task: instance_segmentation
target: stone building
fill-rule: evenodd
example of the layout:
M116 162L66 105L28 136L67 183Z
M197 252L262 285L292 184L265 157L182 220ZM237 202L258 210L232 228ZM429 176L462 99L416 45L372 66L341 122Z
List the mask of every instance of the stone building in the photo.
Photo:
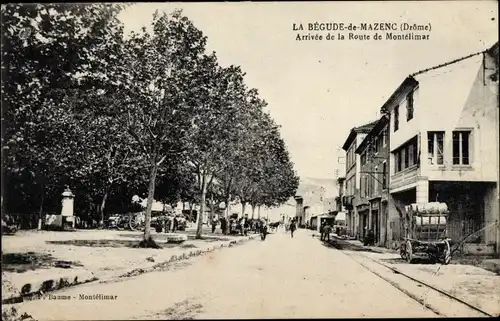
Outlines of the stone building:
M388 206L389 156L389 140L388 129L389 119L387 115L383 115L375 124L371 131L367 135L355 151L360 157L360 195L358 209L367 209L363 212L359 212L360 221L363 227L366 227L374 232L376 245L380 245L384 246L387 244L388 228ZM367 232L364 228L362 236Z
M363 234L363 230L360 226L359 221L357 205L360 204L359 190L360 184L360 172L361 168L360 163L360 155L355 153L357 146L359 146L365 137L372 129L376 122L376 121L357 127L352 128L342 148L346 153L345 161L346 173L344 185L345 187L342 202L347 212L346 217L347 232L349 236L359 237Z
M390 175L389 194L389 224L393 228L390 237L394 241L398 239L399 215L403 206L413 203L445 202L450 210L447 229L450 237L457 241L467 235L494 223L499 214L497 185L498 173L498 109L498 70L498 49L494 50L496 45L491 49L417 72L406 78L382 107L382 112L390 114L390 138L389 142L390 156L389 169ZM483 244L483 253L494 249L494 244L498 242L495 228L487 228L474 239L474 243Z

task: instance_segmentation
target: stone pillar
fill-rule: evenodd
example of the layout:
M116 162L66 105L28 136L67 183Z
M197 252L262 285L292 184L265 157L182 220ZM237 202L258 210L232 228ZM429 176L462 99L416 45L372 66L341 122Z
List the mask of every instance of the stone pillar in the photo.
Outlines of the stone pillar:
M428 203L429 201L429 183L428 179L420 179L417 181L416 192L416 203L419 204Z
M67 186L65 190L62 194L62 207L61 212L63 228L69 225L73 228L75 227L74 206L74 196L75 196L71 191L68 186Z

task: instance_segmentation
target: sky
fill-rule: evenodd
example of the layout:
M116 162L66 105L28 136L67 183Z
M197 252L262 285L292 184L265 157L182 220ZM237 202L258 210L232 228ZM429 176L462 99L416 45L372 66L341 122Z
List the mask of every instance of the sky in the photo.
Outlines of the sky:
M262 98L267 101L269 112L281 128L281 134L286 144L297 172L301 177L335 178L335 168L344 168L337 158L345 155L341 148L351 128L378 119L380 108L408 74L489 48L498 40L498 10L496 1L384 2L308 2L164 3L144 3L133 5L121 14L126 32L150 25L154 10L169 12L179 8L208 37L207 50L216 51L221 66L239 65L246 74L245 81L249 87L257 88ZM324 38L330 31L307 31L308 24L317 22L353 24L385 22L430 25L431 31L414 33L429 34L429 40L346 40L296 41L297 34L323 34ZM385 35L385 31L358 31L352 33L373 35L377 32ZM304 31L294 31L294 23L297 27L302 23Z

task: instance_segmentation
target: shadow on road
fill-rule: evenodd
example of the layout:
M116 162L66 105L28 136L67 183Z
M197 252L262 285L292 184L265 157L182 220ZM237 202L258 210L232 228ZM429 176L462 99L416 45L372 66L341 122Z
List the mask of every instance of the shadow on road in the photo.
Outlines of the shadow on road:
M111 240L105 239L103 240L75 240L53 241L46 241L47 244L64 245L68 245L90 247L100 247L123 248L138 248L138 240ZM197 246L190 244L168 243L162 243L161 246L163 248L191 248ZM131 237L130 235L127 237Z
M405 260L401 258L392 258L390 259L380 259L380 261L385 262L391 264L407 264L409 263ZM412 260L413 264L422 264L435 265L436 263L427 258L415 258Z
M379 253L369 248L363 247L333 238L329 240L331 241L321 241L323 246L338 249L336 250L351 251L366 252Z
M214 234L215 235L202 235L202 238L199 240L203 240L208 242L225 241L230 241L231 239L222 236L222 234L218 235ZM141 234L120 234L117 236L122 237L137 239L141 239L142 241L143 236L142 232ZM196 233L194 232L186 232L182 231L184 232L176 232L176 234L182 234L187 236L189 241L190 240L195 240L196 238ZM169 235L158 233L153 236L154 241L155 240L167 240L168 236Z
M46 269L55 267L68 269L74 267L82 267L83 265L79 262L68 261L58 260L51 256L53 255L42 253L28 252L26 253L14 253L2 254L2 271L9 272L23 273L23 272L36 270L41 269Z

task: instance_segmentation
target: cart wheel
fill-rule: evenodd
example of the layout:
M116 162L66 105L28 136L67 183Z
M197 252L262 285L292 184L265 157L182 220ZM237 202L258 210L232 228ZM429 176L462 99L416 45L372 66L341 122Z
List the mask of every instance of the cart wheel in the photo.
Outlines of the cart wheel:
M129 226L130 230L134 231L138 229L139 227L135 219L131 214L129 217Z
M451 248L449 243L446 239L445 242L444 256L443 263L444 265L448 265L450 263L451 259Z
M406 252L405 257L406 255L406 261L411 264L413 260L413 256L412 245L410 241L407 241L406 246Z
M406 260L406 245L402 243L401 245L400 243L400 255L403 260Z

